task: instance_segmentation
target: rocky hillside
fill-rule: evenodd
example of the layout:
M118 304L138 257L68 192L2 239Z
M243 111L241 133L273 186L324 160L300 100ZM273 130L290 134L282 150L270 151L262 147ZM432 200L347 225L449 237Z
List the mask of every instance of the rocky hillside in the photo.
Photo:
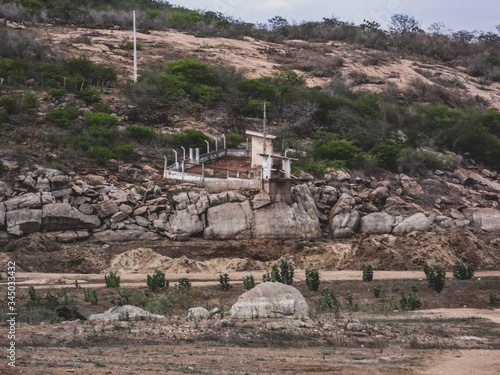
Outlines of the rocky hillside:
M296 265L333 268L356 267L367 260L382 267L399 268L418 267L428 258L451 264L458 259L473 261L480 267L497 267L500 261L498 253L500 224L498 166L500 151L500 79L495 75L500 64L494 47L471 40L465 47L477 52L468 59L458 53L452 60L404 50L391 42L398 35L371 30L387 42L383 47L339 40L277 38L277 34L246 34L230 39L210 35L202 37L172 29L141 27L139 33L139 83L132 86L132 34L127 23L88 28L62 23L25 22L8 17L1 20L0 30L6 42L0 49L0 176L0 246L19 255L30 238L37 238L60 250L61 243L75 255L80 243L121 244L149 241L210 241L221 246L219 241L266 241L257 244L265 252L282 239L293 240L274 255L290 257ZM233 132L241 147L245 129L261 129L262 102L268 103L269 130L278 136L275 150L283 153L289 147L298 159L294 173L311 182L294 185L292 203L274 202L264 193L256 190L212 191L200 186L162 180L163 156L190 147L215 146L212 138ZM75 270L101 271L111 264L111 254L107 252L96 267ZM337 21L328 26L330 31L345 29L348 25ZM253 253L241 253L241 258L262 261ZM420 33L411 43L422 42Z

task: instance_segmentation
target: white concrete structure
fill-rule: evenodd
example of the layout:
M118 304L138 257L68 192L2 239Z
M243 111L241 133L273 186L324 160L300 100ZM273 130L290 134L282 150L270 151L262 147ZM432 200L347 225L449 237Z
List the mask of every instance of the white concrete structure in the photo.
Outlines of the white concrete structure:
M251 168L258 168L262 166L263 162L261 154L273 155L273 148L272 141L277 137L272 135L266 134L266 146L264 151L264 134L260 132L249 131L247 130L245 134L251 136L251 146L252 154L251 152L252 159Z

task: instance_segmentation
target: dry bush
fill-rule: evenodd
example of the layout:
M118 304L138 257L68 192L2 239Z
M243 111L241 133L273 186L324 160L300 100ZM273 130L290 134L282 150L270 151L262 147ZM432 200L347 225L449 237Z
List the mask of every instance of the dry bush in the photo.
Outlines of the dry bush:
M393 57L390 53L381 51L378 51L366 57L363 61L363 65L368 66L374 66L388 63Z
M125 29L130 29L132 26L132 20L131 13L121 10L105 10L101 11L91 10L87 14L82 17L82 23L89 26L107 28L112 28L115 26L119 26Z
M5 29L0 31L0 40L3 40L0 44L0 56L5 58L20 59L31 61L61 62L65 60L65 56L62 51L53 49L51 44L43 41L37 40L31 31L23 30L13 30Z
M37 17L29 13L25 8L18 4L14 3L3 3L3 1L0 5L0 18L4 18L7 20L17 22L24 22L29 21L33 22L38 20L44 18L44 11Z
M292 64L292 68L304 71L309 72L316 77L331 77L338 74L340 68L343 66L344 62L343 58L339 56L334 56L330 57L321 58L301 59Z

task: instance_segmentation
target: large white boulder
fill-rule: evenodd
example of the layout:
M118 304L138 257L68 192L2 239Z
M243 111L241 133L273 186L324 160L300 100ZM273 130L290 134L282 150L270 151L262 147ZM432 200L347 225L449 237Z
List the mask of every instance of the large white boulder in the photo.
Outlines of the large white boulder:
M305 318L309 317L309 308L302 294L295 288L291 286L279 283L265 282L250 290L241 295L237 302L233 305L228 314L233 318L241 319L246 318L263 318L292 317Z

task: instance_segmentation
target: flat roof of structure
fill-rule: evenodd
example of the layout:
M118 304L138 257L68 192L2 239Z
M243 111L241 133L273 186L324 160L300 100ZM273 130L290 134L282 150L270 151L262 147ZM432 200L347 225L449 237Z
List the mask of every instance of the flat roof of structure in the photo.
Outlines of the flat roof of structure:
M264 134L260 132L258 132L246 130L246 132L245 134L257 137L259 137L263 138L264 136ZM266 134L266 138L269 139L276 139L276 136L268 134Z

